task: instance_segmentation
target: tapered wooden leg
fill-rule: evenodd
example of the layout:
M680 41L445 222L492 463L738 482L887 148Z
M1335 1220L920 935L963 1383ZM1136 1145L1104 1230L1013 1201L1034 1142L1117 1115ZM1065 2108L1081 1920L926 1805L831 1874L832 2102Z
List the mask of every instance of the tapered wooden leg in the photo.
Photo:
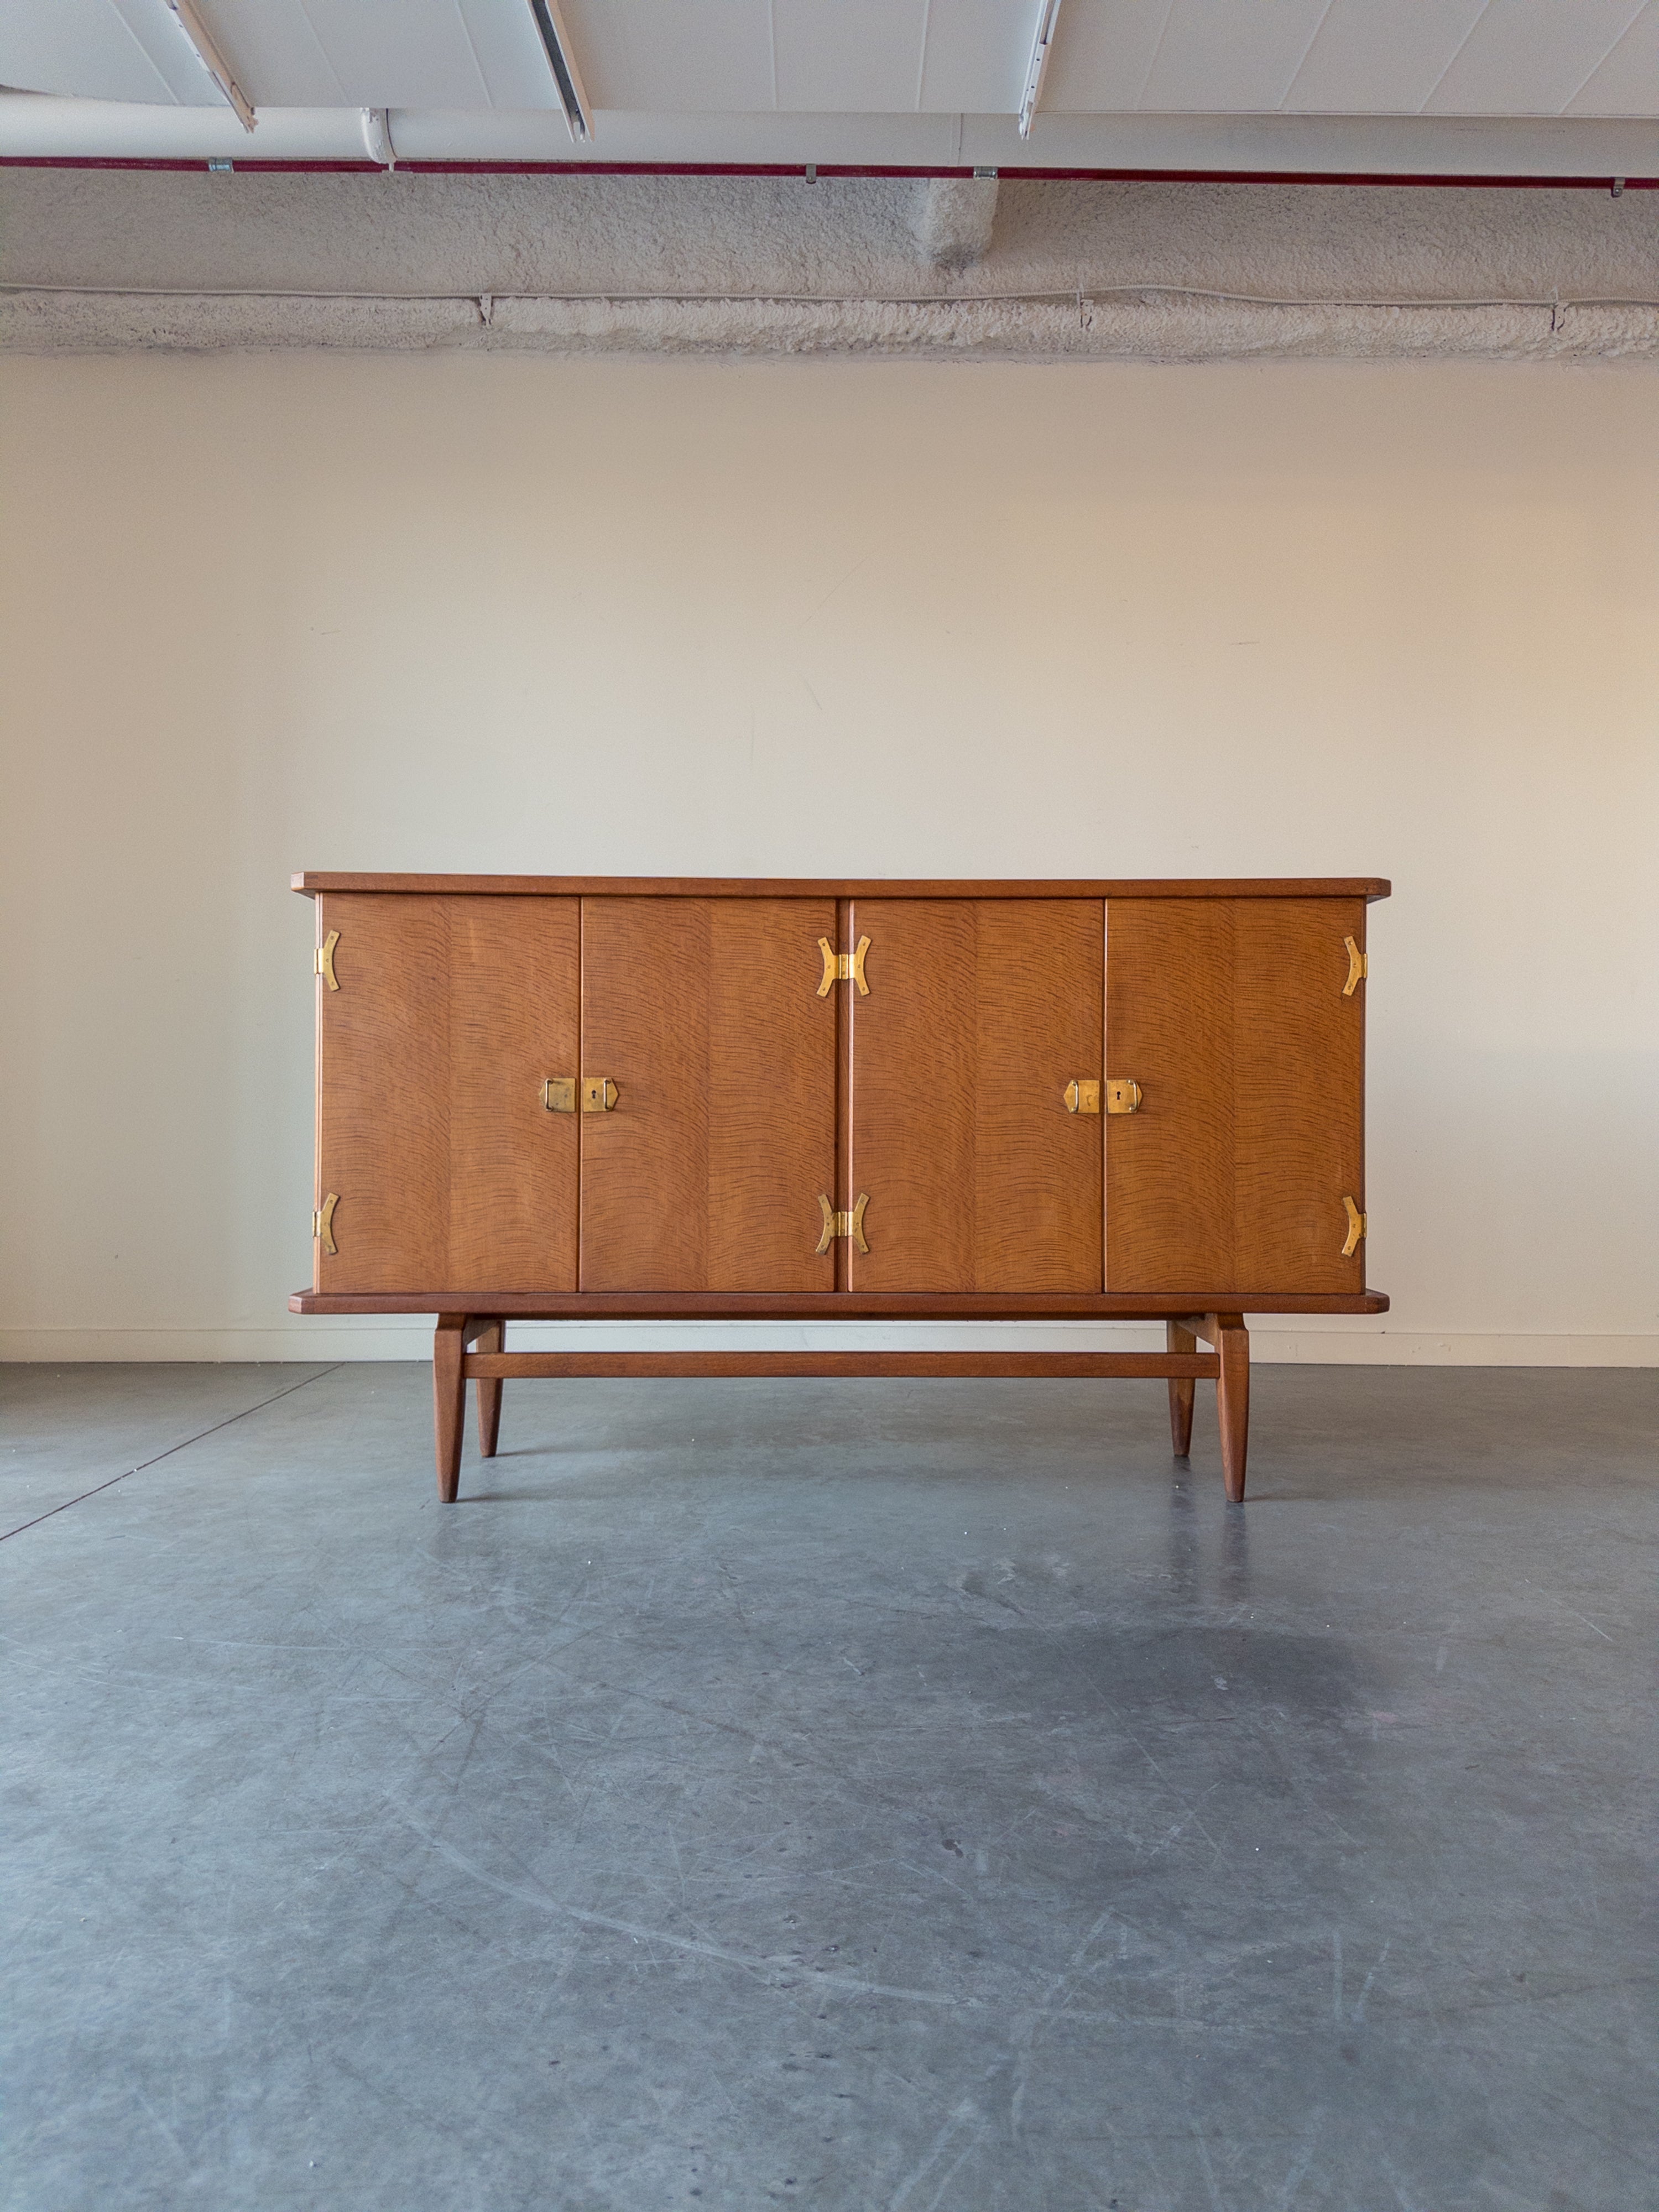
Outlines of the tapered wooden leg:
M501 1406L502 1387L501 1379L480 1377L477 1381L478 1441L481 1455L486 1459L496 1455ZM487 1323L478 1333L475 1349L486 1352L500 1352L504 1347L504 1323L499 1319Z
M1248 1332L1240 1316L1209 1316L1210 1337L1221 1362L1218 1382L1218 1407L1225 1494L1229 1503L1242 1503L1245 1491L1249 1430L1249 1365Z
M467 1333L466 1316L441 1315L435 1332L433 1364L436 1465L440 1501L454 1503L458 1493L464 1425L465 1382L464 1360Z
M1195 1377L1170 1377L1168 1383L1172 1450L1176 1458L1187 1458L1189 1454L1194 1414ZM1177 1321L1170 1320L1167 1324L1167 1349L1170 1353L1192 1354L1197 1350L1197 1340L1194 1334Z

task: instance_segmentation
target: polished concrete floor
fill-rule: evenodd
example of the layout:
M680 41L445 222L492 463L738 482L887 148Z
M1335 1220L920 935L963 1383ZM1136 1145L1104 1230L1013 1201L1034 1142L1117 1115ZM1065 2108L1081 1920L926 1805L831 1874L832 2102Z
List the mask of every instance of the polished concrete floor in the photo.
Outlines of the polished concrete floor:
M0 1603L4 1603L5 2206L28 2212L314 2207L334 2212L616 2212L796 2204L866 2212L1632 2212L1659 2205L1659 1997L1654 1803L1657 1376L1629 1372L1260 1369L1249 1505L1224 1507L1205 1394L1190 1468L1169 1461L1161 1383L690 1382L509 1384L500 1459L467 1457L458 1507L435 1503L425 1370L366 1367L0 1370Z

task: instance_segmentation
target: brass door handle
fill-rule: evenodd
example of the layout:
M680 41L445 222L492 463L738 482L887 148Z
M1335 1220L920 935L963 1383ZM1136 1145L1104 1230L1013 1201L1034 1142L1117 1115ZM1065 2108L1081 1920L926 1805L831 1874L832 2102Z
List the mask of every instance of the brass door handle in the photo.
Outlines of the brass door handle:
M584 1077L581 1083L582 1097L581 1105L584 1115L611 1111L617 1103L618 1091L615 1081L605 1077Z
M573 1076L545 1079L542 1089L543 1105L550 1113L574 1114L575 1110L575 1079Z
M1106 1113L1112 1115L1133 1114L1139 1110L1144 1096L1140 1085L1132 1079L1106 1079Z
M1360 1241L1368 1236L1368 1218L1366 1213L1358 1209L1352 1196L1345 1194L1343 1200L1348 1222L1347 1234L1341 1249L1341 1256L1347 1258L1353 1255Z
M1100 1082L1097 1079L1073 1079L1067 1084L1062 1095L1066 1112L1072 1115L1097 1115L1100 1111Z

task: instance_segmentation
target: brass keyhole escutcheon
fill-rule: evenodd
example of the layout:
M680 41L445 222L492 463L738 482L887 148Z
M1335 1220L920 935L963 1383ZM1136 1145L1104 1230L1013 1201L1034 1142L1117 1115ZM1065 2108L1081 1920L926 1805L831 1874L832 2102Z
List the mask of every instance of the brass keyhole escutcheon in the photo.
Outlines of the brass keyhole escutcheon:
M581 1085L582 1094L581 1105L583 1114L608 1112L615 1109L618 1097L618 1090L614 1081L605 1077L584 1077Z
M1106 1082L1106 1113L1113 1115L1133 1114L1140 1109L1143 1097L1141 1087L1133 1079L1108 1079Z

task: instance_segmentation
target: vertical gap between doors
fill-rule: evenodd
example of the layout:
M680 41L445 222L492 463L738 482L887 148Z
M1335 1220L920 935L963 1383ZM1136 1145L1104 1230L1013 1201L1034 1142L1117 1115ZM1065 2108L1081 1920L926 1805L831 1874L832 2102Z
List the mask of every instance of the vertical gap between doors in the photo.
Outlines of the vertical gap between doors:
M833 993L836 1010L836 1126L835 1206L838 1211L850 1212L854 1203L852 1122L854 984L837 984ZM836 902L836 945L838 952L850 953L854 950L854 902L842 898ZM851 1286L851 1239L839 1237L833 1241L835 1291L846 1292Z

